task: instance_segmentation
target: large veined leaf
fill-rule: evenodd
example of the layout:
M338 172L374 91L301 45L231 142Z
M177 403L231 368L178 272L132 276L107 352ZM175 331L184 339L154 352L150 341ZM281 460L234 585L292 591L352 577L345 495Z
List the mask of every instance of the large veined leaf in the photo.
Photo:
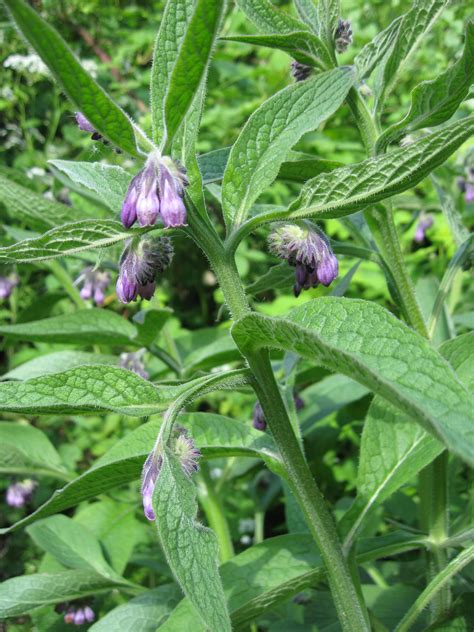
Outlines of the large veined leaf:
M440 352L454 368L459 378L470 390L474 392L474 332L470 332L447 341L442 344L439 349Z
M161 426L161 421L153 421L141 426L123 438L102 457L86 472L58 491L45 503L34 512L5 530L5 532L12 531L90 499L111 489L139 478L144 461L152 449ZM279 457L271 437L254 429L248 424L211 413L190 413L179 416L179 424L186 427L205 458L227 457L231 456L260 457L275 464L279 462ZM166 405L175 400L183 390L168 388Z
M175 584L167 584L147 592L113 609L89 628L90 632L123 632L127 630L133 630L133 632L155 632L158 626L162 625L179 601L182 593Z
M40 430L30 425L11 422L0 422L0 472L19 475L50 476L55 478L68 480L70 476L62 463L58 453L46 435Z
M15 577L0 584L0 619L27 614L42 606L75 600L123 586L94 572L83 570L70 570L54 573L42 573Z
M261 347L272 347L293 351L307 358L318 361L333 371L343 373L360 382L421 424L423 428L439 439L451 450L469 463L474 463L473 425L474 409L471 395L458 380L451 367L429 343L380 306L360 300L328 297L309 302L294 310L283 320L267 318L257 314L247 315L234 325L232 332L239 347L248 352Z
M48 199L26 187L22 186L10 179L0 174L0 197L1 203L5 205L9 214L16 221L23 223L30 229L39 231L48 230L56 226L79 219L79 215L76 210L63 204Z
M287 87L266 101L248 120L230 153L223 181L222 199L224 216L228 227L237 226L243 222L251 206L256 199L275 178L291 146L295 144L304 133L314 129L324 120L336 111L345 98L354 80L353 68L343 67L320 74L313 78Z
M364 79L368 77L380 62L391 46L397 36L398 31L403 15L396 19L385 29L376 35L376 37L364 46L355 58L354 62L360 78Z
M39 237L24 240L7 247L0 248L0 262L30 262L72 256L85 251L100 248L106 248L131 238L136 235L147 233L151 228L138 228L126 231L120 222L112 219L96 219L79 221L54 228Z
M393 87L397 74L402 66L416 49L425 35L447 5L449 0L414 0L412 9L403 16L394 38L377 76L376 87L376 108L380 109L383 105L385 97Z
M117 366L119 359L117 356L78 351L67 351L65 350L38 356L16 367L4 375L0 376L0 380L24 380L42 376L51 373L55 373L74 368L78 366L104 364L104 365Z
M0 411L36 414L54 413L65 414L90 412L113 411L134 416L143 416L161 412L180 391L180 386L155 386L132 372L124 369L109 366L105 372L103 366L83 366L60 373L56 373L20 382L4 382L0 384Z
M236 556L221 566L220 571L234 628L241 629L255 620L260 614L286 601L294 595L308 587L312 587L325 576L321 560L315 549L314 542L309 534L301 533L270 538L252 547ZM420 540L407 533L399 532L387 536L359 540L358 558L360 562L420 547ZM191 629L195 632L205 632L205 625L199 626L194 609L189 600L184 599L176 608L166 622L159 628L159 632L169 632Z
M98 162L87 162L59 160L51 160L47 163L52 166L55 171L65 175L76 184L94 193L103 204L118 214L120 211L132 176L119 166L114 166L105 164Z
M289 53L297 61L304 64L318 67L323 69L327 69L331 67L332 63L331 57L324 43L315 35L306 31L266 35L233 35L222 38L224 40L245 43L255 46L260 46L279 49Z
M35 543L45 551L51 555L64 566L71 569L89 570L113 581L128 583L113 570L104 557L99 540L84 526L73 520L63 515L56 515L39 521L27 528L28 533Z
M289 209L286 215L292 218L313 217L342 217L383 199L404 191L418 183L436 167L443 162L474 133L474 115L455 122L426 136L420 140L406 147L349 166L334 170L327 174L322 174L307 183L303 188L299 198Z
M58 342L88 345L89 344L110 344L114 345L129 344L141 344L136 341L138 334L137 327L124 318L114 312L96 308L76 311L72 313L31 322L0 326L0 333L8 338L17 340L28 341Z
M295 5L299 15L304 22L317 34L319 33L319 21L317 8L317 4L315 0L295 0Z
M279 33L285 33L304 30L307 30L305 23L298 20L286 13L280 10L269 0L236 0L236 3L239 7L254 24L263 32L272 34Z
M318 0L317 10L319 26L319 33L322 38L333 51L334 48L334 39L335 33L341 13L340 0Z
M160 21L160 26L155 43L150 87L153 133L153 139L157 144L161 144L166 134L166 122L163 115L171 74L176 63L179 50L185 34L187 24L192 14L194 4L194 0L177 0L166 3L164 11Z
M142 136L141 132L135 127L130 119L94 80L81 65L57 31L44 20L24 0L3 0L14 21L18 28L44 61L61 85L64 91L74 104L89 120L97 131L118 147L131 154L138 155L136 144L136 136Z
M465 99L474 80L474 22L472 21L467 24L465 36L465 42L462 55L450 68L433 80L420 83L412 92L410 110L402 120L388 128L380 137L377 142L377 151L381 152L389 143L396 142L401 136L422 128L438 125L446 121L454 114L461 102Z
M218 569L219 547L216 536L212 530L203 526L196 521L198 507L195 487L192 481L183 471L179 459L166 450L161 456L162 461L153 497L153 506L156 516L156 524L161 544L170 567L186 595L205 624L212 630L230 632L231 626L225 596Z

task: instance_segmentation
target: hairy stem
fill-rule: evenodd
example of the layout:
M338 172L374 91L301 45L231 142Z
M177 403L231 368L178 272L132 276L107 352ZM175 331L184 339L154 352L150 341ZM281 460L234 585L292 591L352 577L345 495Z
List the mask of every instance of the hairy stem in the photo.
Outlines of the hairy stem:
M247 360L256 382L255 387L262 407L285 466L289 484L304 514L312 534L324 560L333 597L342 627L345 632L363 632L369 630L368 615L353 583L348 565L343 553L335 525L321 493L312 475L292 426L271 366L268 351L260 350L246 355ZM188 215L192 236L210 260L233 318L238 319L250 312L250 308L235 263L234 257L226 252L217 234L209 229L195 211Z

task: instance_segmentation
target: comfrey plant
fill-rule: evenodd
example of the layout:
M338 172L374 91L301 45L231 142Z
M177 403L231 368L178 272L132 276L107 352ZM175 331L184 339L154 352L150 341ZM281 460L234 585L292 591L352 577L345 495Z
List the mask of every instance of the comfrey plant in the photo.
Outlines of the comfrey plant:
M128 616L143 618L149 630L228 632L232 629L272 629L272 617L290 617L276 623L278 629L324 629L323 621L347 632L420 629L443 630L450 619L469 630L462 593L473 579L463 570L474 558L469 511L458 512L456 524L450 524L448 494L474 462L474 408L469 388L473 338L458 331L449 313L455 276L472 261L472 242L438 168L473 135L474 117L465 103L474 78L474 22L467 22L460 56L437 76L415 86L400 119L386 124L386 106L394 101L401 70L449 2L441 0L419 0L350 58L358 37L337 1L295 0L284 12L268 0L236 0L236 7L254 25L257 35L228 35L220 42L283 49L294 79L252 113L233 145L198 156L196 148L213 50L232 9L224 0L169 0L159 23L151 73L150 100L151 130L142 130L87 73L58 34L24 0L2 0L12 20L59 81L81 128L134 160L134 168L52 160L53 168L98 196L111 215L88 219L13 182L4 197L13 209L20 193L45 211L30 217L33 230L43 221L43 234L0 248L0 262L23 264L70 256L123 243L116 289L120 311L83 309L57 317L3 326L4 335L26 341L94 344L91 352L29 379L0 382L0 409L10 415L2 432L10 446L42 444L47 458L27 446L16 458L23 469L40 462L39 473L68 482L33 513L2 531L12 532L26 525L34 541L57 560L60 570L14 578L0 586L0 616L36 615L40 606L62 602L104 592L146 592L103 617L96 629L121 629ZM130 302L152 298L173 256L171 241L176 234L191 239L210 263L224 298L231 323L210 346L203 336L188 357L189 340L180 345L166 326L169 310L158 309L158 299L138 311ZM406 210L406 192L417 186L441 202L429 211L446 216L456 254L423 310L407 267L395 220L397 209ZM48 438L35 425L39 415L77 415L110 413L114 429L119 415L149 418L79 476L65 469ZM165 561L147 550L146 558L154 573L144 587L136 584L145 576L128 572L130 529L116 545L110 533L85 502L131 481L132 503L139 507L139 470L144 514L156 526L159 542L177 585L155 574ZM364 418L355 497L336 506L323 498L328 476L321 471L331 457L344 465L344 448L325 454L324 443L310 440L316 421L363 396L356 420ZM255 485L255 544L237 555L221 495L225 480L248 473L248 466L234 471L235 461L247 455L270 470L264 486ZM307 154L291 150L306 134L349 117L366 159L346 165L326 159L306 135ZM347 259L369 262L384 274L391 312L372 301L343 297L355 272L346 268ZM235 261L239 248L248 236L268 242L270 253L282 260L246 291ZM241 392L257 402L253 421L232 419L212 411L207 395L217 391ZM278 283L294 288L294 307L280 316L266 316L251 295ZM263 516L275 497L285 498L287 534L265 539ZM149 382L140 352L125 350L120 357L97 353L103 346L144 348L158 365L159 382ZM392 520L389 499L406 485L419 506ZM287 204L257 204L277 177L288 182ZM418 196L416 239L422 249L429 218ZM321 226L328 219L342 222L344 242L329 239ZM61 264L52 269L76 304L83 305ZM233 457L216 480L209 474L207 459ZM65 614L75 624L91 620L83 606ZM409 565L395 580L383 560ZM86 299L97 287L96 277L82 287ZM74 519L60 513L82 503ZM293 393L314 381L299 401ZM205 398L201 412L184 412ZM345 421L334 418L325 430ZM303 606L306 614L290 618ZM342 52L349 65L338 64ZM34 414L35 427L24 420Z

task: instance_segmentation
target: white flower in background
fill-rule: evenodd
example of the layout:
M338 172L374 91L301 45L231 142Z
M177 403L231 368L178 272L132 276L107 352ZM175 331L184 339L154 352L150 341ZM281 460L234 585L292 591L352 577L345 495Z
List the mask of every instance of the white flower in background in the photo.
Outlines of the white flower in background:
M49 76L50 72L47 66L37 54L32 53L27 55L15 54L11 55L3 62L3 66L24 74L32 75ZM80 61L80 62L83 67L91 76L95 78L97 77L98 67L96 62L91 59L87 59Z
M80 62L82 66L93 78L97 78L98 71L98 67L96 62L94 60L90 59L85 59L80 61Z

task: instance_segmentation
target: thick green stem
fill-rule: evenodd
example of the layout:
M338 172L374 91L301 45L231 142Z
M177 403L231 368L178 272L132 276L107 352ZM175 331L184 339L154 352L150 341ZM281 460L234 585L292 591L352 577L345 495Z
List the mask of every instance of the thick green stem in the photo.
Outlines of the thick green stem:
M337 611L344 632L363 632L370 629L368 622L368 614L353 584L347 562L343 554L335 525L322 495L313 478L293 429L279 389L275 379L267 350L262 350L245 355L255 378L258 396L286 469L289 484L299 503L323 558ZM222 243L215 232L210 230L200 219L197 213L190 213L189 220L192 235L209 259L216 275L230 311L234 319L238 319L248 313L250 309L233 257L226 253Z
M226 562L234 556L234 550L229 528L222 505L216 492L206 463L202 463L200 470L202 484L198 484L198 497L207 519L209 525L216 534L219 545L221 563Z
M324 561L332 594L343 630L360 631L369 630L365 608L358 595L350 574L347 562L343 555L341 546L333 520L322 495L313 478L292 427L270 364L268 352L261 351L246 356L250 367L257 381L256 390L274 439L280 451L288 477L288 482L301 508Z
M449 532L448 497L448 453L445 451L420 473L420 518L422 527L429 535L429 548L426 554L428 574L428 582L444 569L447 563L447 551L444 545ZM431 620L434 621L448 612L451 602L451 593L449 583L443 585L434 597L431 603Z

